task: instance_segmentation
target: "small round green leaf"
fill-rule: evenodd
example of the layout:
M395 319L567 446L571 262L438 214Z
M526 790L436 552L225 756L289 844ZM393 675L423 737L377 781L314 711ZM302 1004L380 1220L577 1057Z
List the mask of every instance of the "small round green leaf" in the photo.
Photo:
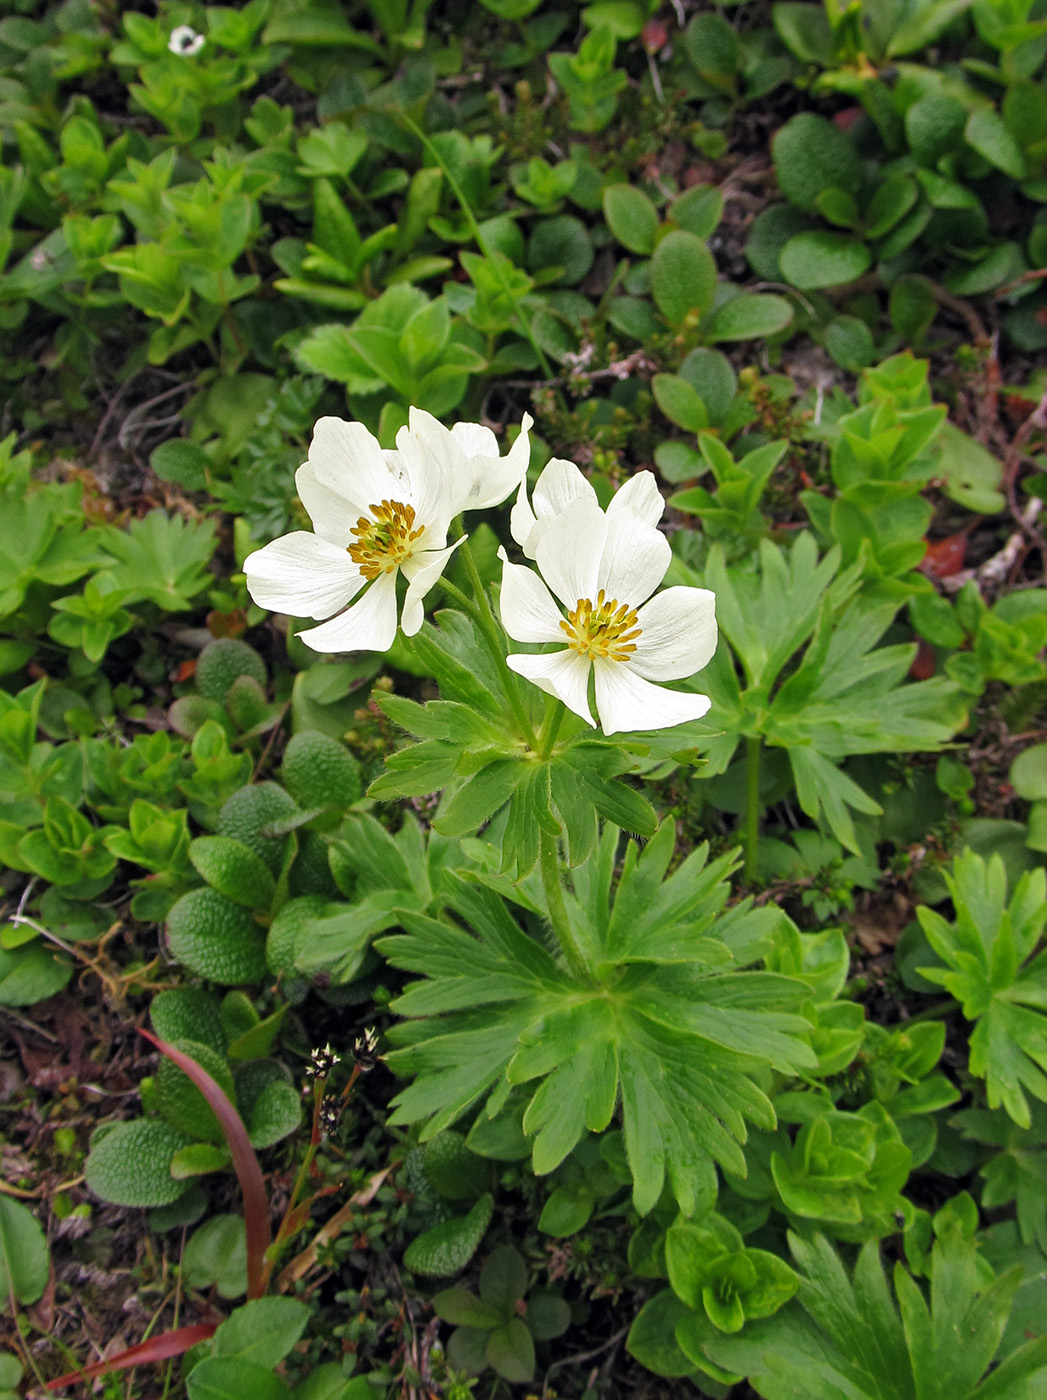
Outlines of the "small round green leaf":
M572 1318L570 1307L563 1298L554 1294L532 1294L527 1297L526 1323L533 1337L537 1340L551 1340L561 1335L570 1326Z
M222 1027L219 1010L220 1002L215 994L200 988L181 987L165 990L153 998L150 1007L150 1018L153 1030L160 1039L169 1042L186 1039L204 1044L220 1055L225 1055L226 1037Z
M697 185L677 197L669 208L670 217L683 229L702 239L706 239L715 231L721 220L723 208L723 195L717 187L708 185Z
M334 807L343 810L353 805L361 796L362 784L359 764L344 744L328 735L315 730L305 730L294 735L285 749L280 775L282 782L294 799L305 809Z
M290 975L294 973L296 952L307 937L312 924L323 916L324 912L329 910L331 902L321 895L303 895L285 903L270 925L266 941L266 960L270 971L276 975Z
M253 647L237 638L220 638L209 643L202 652L197 662L195 677L198 691L205 698L220 702L224 700L231 686L241 676L248 676L264 688L268 679L265 665L260 655Z
M527 1382L533 1377L535 1364L534 1344L530 1333L522 1319L514 1317L505 1325L493 1331L489 1336L485 1350L485 1355L488 1362L497 1373L510 1382Z
M528 271L536 272L551 267L562 268L560 281L573 285L583 279L593 265L594 253L585 225L573 215L559 215L536 224L529 240L527 250Z
M213 1356L235 1356L272 1370L288 1355L303 1333L310 1317L310 1307L297 1299L273 1296L250 1300L237 1309L220 1325L213 1338L212 1351Z
M682 378L674 374L660 373L653 377L651 385L656 403L666 418L687 432L694 433L707 426L709 421L705 407L696 389Z
M208 1357L198 1363L190 1373L186 1381L187 1400L246 1400L291 1400L292 1392L287 1382L263 1365L238 1357Z
M190 1138L158 1119L138 1119L109 1125L93 1138L85 1166L85 1175L88 1187L98 1197L113 1204L135 1207L148 1207L170 1204L185 1191L184 1182L173 1180L170 1170L172 1155L187 1144Z
M259 855L244 843L226 836L204 836L193 841L189 848L189 859L198 872L211 887L236 904L249 909L268 909L275 893L275 883L268 867Z
M761 212L755 219L745 247L746 256L754 272L767 281L784 281L780 260L782 251L788 242L799 233L811 230L814 226L812 220L790 204L777 204Z
M424 1172L433 1189L447 1201L473 1200L480 1196L490 1184L491 1172L489 1163L467 1147L463 1136L449 1128L430 1139L421 1149L421 1159Z
M652 257L650 267L652 295L658 309L672 325L679 326L690 313L704 314L711 305L716 286L717 274L715 262L702 240L681 229L670 232L658 245Z
M785 245L779 258L784 279L803 291L843 285L854 281L865 273L871 262L871 254L866 246L845 235L819 231L797 233Z
M162 1056L156 1075L156 1087L160 1111L171 1126L191 1137L214 1143L224 1142L224 1136L216 1116L201 1092L185 1073L167 1057ZM189 1040L179 1040L174 1046L192 1059L212 1077L235 1105L236 1101L232 1073L224 1056L205 1044Z
M467 1290L455 1287L443 1290L435 1295L432 1301L433 1309L441 1319L457 1326L466 1326L488 1330L500 1325L504 1320L502 1314L494 1307Z
M459 1273L469 1262L485 1234L493 1212L493 1198L486 1192L476 1203L466 1216L443 1222L433 1227L411 1242L404 1254L404 1263L412 1271L426 1276L445 1277Z
M47 1285L50 1265L46 1237L37 1219L27 1207L4 1195L0 1195L0 1308L7 1308L12 1292L19 1302L26 1305L36 1302L42 1295Z
M705 404L711 422L717 425L721 422L734 400L737 389L737 377L731 363L722 352L706 347L698 347L687 355L679 367L678 374L695 388Z
M662 1377L676 1378L690 1375L695 1369L695 1363L682 1351L675 1338L675 1327L691 1315L691 1310L669 1289L664 1289L644 1304L632 1325L626 1343L628 1352L647 1369Z
M155 476L162 480L176 483L189 491L204 491L207 487L210 462L202 448L186 439L176 438L160 444L150 455L149 464Z
M1047 800L1047 744L1035 744L1019 754L1010 767L1009 779L1018 796L1029 801L1040 801Z
M195 1288L206 1289L214 1286L223 1298L232 1299L245 1294L247 1286L246 1255L246 1238L243 1218L232 1215L219 1215L208 1220L194 1232L187 1243L183 1258L183 1268L186 1281Z
M647 257L654 251L659 223L657 211L648 196L636 187L626 183L610 185L603 191L603 204L604 216L611 231L617 241L630 251Z
M857 372L872 363L874 356L874 343L872 334L867 324L859 318L851 316L838 316L830 323L825 336L825 348L835 363L850 372Z
M231 902L209 887L188 892L177 901L168 918L168 944L173 957L196 975L221 985L234 986L262 980L266 976L265 940L262 930L249 911Z
M708 74L720 77L731 77L739 71L742 53L741 43L734 27L722 16L712 11L703 11L693 16L684 33L684 46L690 60L700 74Z
M280 1078L275 1078L261 1090L253 1105L247 1119L248 1134L253 1147L260 1149L271 1146L289 1136L299 1127L301 1120L301 1103L299 1095L293 1085Z
M217 830L219 834L241 841L262 857L274 875L278 873L287 838L284 834L274 833L273 828L293 818L298 811L295 801L284 789L274 782L267 782L239 788L225 803L219 815Z
M512 1245L503 1245L492 1251L484 1265L480 1278L479 1289L481 1298L497 1310L503 1319L513 1316L518 1302L525 1296L527 1282L527 1266L519 1252Z
M741 341L773 335L788 326L793 317L793 310L788 301L777 295L744 293L723 303L712 315L703 328L704 337L714 341Z
M0 947L0 1005L14 1007L32 1005L54 995L65 987L72 975L73 966L52 947L37 940L20 947L8 950Z
M856 196L862 183L861 161L852 139L830 120L806 111L793 117L779 130L772 142L772 151L779 188L794 207L809 213L817 213L817 197L824 190L834 187Z
M1018 143L1001 116L992 107L984 107L972 112L967 120L964 134L968 144L993 166L1016 179L1022 179L1026 173L1026 163Z

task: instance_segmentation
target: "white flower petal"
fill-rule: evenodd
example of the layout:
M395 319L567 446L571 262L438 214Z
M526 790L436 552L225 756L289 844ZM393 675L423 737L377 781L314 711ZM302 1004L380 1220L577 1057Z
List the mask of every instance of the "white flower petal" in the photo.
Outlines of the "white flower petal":
M651 471L641 471L624 483L616 492L607 509L609 515L623 509L631 510L652 526L657 525L663 513L665 502L658 489L656 479Z
M512 536L521 547L528 558L534 559L539 537L545 522L559 514L578 499L588 500L594 506L598 505L596 493L591 484L575 464L565 459L550 459L539 476L533 492L533 510L527 500L525 484L521 484L519 495L511 513L510 524Z
M372 434L360 423L327 416L317 421L307 459L316 481L352 502L368 507L379 504L384 500L398 500L406 504L417 505L409 496L409 484L404 475L397 476L394 466Z
M629 663L598 658L593 661L595 669L596 701L601 727L606 735L624 731L648 731L670 727L702 717L710 708L711 699L703 695L675 692L653 684L637 675Z
M465 459L476 457L496 458L499 454L497 439L492 429L486 426L462 421L453 425L449 431L456 445Z
M648 598L661 581L671 561L671 549L664 535L632 511L625 509L607 515L606 539L599 565L597 587L604 589L607 597L636 608Z
M500 610L503 626L510 637L519 642L563 642L566 636L560 625L562 616L546 586L536 572L526 567L509 562L503 549L499 549L499 558L504 562L500 595Z
M538 517L558 515L576 500L583 499L597 505L597 495L591 483L575 464L565 459L552 458L547 464L538 478L533 493L534 510Z
M396 444L405 473L410 483L411 500L416 512L416 526L429 526L433 532L433 539L426 542L429 547L443 544L450 521L456 513L452 490L454 470L459 457L448 430L428 412L411 407L409 414L409 425L401 428L397 435Z
M318 479L315 469L309 461L296 471L295 480L297 493L311 520L316 534L328 541L345 549L353 541L352 530L360 518L369 514L367 501L352 498L347 491L335 488Z
M587 695L590 661L570 648L560 652L545 655L511 654L507 655L507 664L511 669L562 701L571 710L595 728L588 704Z
M717 634L714 605L716 596L709 590L676 585L656 595L637 612L641 634L635 644L636 650L627 663L632 671L650 681L665 681L690 677L707 665L716 650Z
M294 532L270 543L248 556L243 565L250 596L259 606L300 617L325 618L338 611L358 593L364 583L358 568L343 549L316 535L305 532Z
M418 632L424 619L423 599L442 574L449 558L466 537L462 536L450 546L438 551L424 551L416 553L403 562L401 570L409 581L401 616L401 626L405 636L413 636Z
M510 511L510 532L515 542L521 547L528 558L534 559L534 548L531 542L531 536L536 524L536 518L527 498L527 484L525 478L520 485L515 503Z
M579 599L595 600L601 559L608 530L608 522L603 512L586 498L579 498L558 515L551 517L542 524L535 555L541 573L555 595L571 610L575 607Z
M521 429L505 457L499 456L497 439L492 431L478 424L458 423L449 431L462 463L455 468L452 478L452 493L455 499L456 512L472 509L483 509L502 503L525 479L530 457L529 431L534 422L528 413L524 413Z
M328 652L344 652L360 650L387 651L395 639L397 623L396 592L395 587L396 571L381 574L354 605L346 611L315 628L299 633L299 637L314 650Z

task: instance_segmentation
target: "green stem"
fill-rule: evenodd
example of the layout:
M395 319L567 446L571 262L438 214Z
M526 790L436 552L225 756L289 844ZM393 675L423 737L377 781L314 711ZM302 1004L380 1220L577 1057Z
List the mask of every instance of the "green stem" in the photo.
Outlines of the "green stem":
M946 998L906 1018L905 1025L907 1026L914 1023L947 1017L960 1009L960 1002L953 998Z
M747 885L753 885L756 879L759 832L760 802L759 795L760 760L760 749L761 745L759 737L749 737L746 742L747 790L745 848L744 878Z
M453 598L464 611L480 626L481 620L479 611L472 601L453 583L442 575L437 581L438 584L449 597Z
M572 974L580 980L589 980L587 965L570 923L561 882L556 838L542 828L540 835L540 866L551 926Z
M476 607L476 620L498 671L504 691L520 729L530 748L537 753L538 741L532 725L523 708L514 674L507 665L504 645L481 579L467 542L460 546L458 553L463 559L472 585Z
M546 761L550 756L566 710L564 703L557 698L551 713L547 714L539 742L540 743L539 758Z

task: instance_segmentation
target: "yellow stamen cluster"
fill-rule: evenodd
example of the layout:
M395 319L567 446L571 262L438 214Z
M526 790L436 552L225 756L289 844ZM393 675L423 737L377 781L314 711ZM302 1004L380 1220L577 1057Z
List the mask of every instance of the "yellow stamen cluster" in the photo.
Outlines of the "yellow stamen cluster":
M350 557L359 567L364 578L370 581L382 574L393 571L411 556L413 542L423 534L424 526L414 531L415 512L412 506L395 501L383 500L380 504L368 506L373 518L360 517L351 532L358 540L346 549Z
M636 649L634 640L641 635L636 612L624 604L620 605L616 599L606 600L605 591L601 588L595 605L590 599L579 599L575 608L568 613L568 619L558 624L566 632L569 647L588 657L606 657L615 661L626 661Z

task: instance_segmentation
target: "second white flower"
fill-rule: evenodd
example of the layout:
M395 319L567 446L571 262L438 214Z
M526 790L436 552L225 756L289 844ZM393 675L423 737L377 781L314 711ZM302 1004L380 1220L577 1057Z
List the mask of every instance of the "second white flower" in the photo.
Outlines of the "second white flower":
M542 654L513 653L507 659L511 668L556 697L588 723L593 724L588 695L590 674L594 673L596 707L603 732L655 730L702 717L711 706L708 696L671 691L656 683L685 678L702 669L714 655L717 639L713 592L693 587L672 587L652 597L668 567L672 554L667 540L646 517L627 507L604 513L593 500L584 495L543 521L534 556L542 578L529 568L510 563L502 549L503 571L500 608L504 627L513 640L535 643L567 643L564 650Z

